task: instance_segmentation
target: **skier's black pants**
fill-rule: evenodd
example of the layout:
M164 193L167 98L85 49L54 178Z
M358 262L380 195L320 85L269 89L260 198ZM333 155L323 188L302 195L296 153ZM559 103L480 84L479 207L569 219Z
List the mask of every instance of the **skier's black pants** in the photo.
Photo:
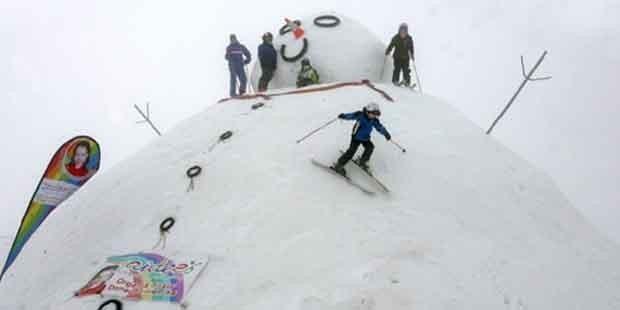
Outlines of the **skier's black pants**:
M410 84L411 77L410 76L409 58L405 59L394 58L394 68L392 80L393 83L399 83L400 75L401 70L403 73L404 81L408 84Z
M259 80L259 82L258 87L259 91L266 91L269 83L273 77L274 73L274 69L268 68L262 68L262 74Z
M352 138L350 145L347 151L339 158L337 163L339 166L343 166L352 159L358 149L360 145L363 145L364 151L360 159L360 163L366 163L370 158L373 152L374 148L374 144L370 140L366 141L362 141Z

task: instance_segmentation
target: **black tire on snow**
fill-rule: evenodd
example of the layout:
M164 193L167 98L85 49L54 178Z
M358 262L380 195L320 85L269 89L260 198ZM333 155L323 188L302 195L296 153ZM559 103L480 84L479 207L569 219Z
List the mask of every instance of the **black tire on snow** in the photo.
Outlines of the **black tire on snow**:
M314 19L314 24L319 27L326 28L332 28L338 26L341 22L340 18L336 16L332 15L321 15L323 16L319 16Z
M186 171L186 173L187 177L192 178L197 176L201 174L202 169L200 166L196 165L191 167Z
M122 302L116 299L112 299L103 303L99 306L98 310L103 310L107 305L112 304L114 305L116 310L122 310Z
M286 45L281 45L280 52L281 56L284 61L291 62L295 62L299 60L307 53L308 47L308 41L305 37L303 40L303 47L301 51L296 55L292 57L287 57L285 52L286 50Z
M227 131L222 134L221 134L219 139L222 141L229 139L231 136L232 138L233 132L229 130L230 131Z
M160 225L160 231L163 233L165 233L169 231L175 223L175 222L174 218L170 217L167 217Z

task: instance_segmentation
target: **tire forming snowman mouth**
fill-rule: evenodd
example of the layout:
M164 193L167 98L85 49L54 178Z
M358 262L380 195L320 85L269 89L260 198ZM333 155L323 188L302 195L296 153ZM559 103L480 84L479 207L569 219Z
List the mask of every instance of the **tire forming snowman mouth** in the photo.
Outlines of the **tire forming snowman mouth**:
M326 28L330 28L335 27L339 25L341 21L337 16L331 15L323 15L315 18L314 20L314 24L319 27ZM288 57L286 54L286 45L282 43L280 50L280 54L283 60L289 62L295 62L304 57L308 50L309 44L307 38L303 38L303 46L300 52L292 57ZM285 25L279 29L280 35L285 35L293 30L289 25ZM293 22L299 26L301 26L301 21L297 20Z

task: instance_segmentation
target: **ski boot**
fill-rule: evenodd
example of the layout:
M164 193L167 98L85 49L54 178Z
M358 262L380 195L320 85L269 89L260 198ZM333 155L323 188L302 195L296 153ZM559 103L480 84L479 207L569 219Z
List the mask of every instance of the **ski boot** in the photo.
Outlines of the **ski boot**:
M368 165L367 161L362 161L360 157L353 159L353 162L359 166L362 169L367 172L370 172L370 167Z
M347 177L347 173L343 166L338 164L335 164L330 167L335 171L335 172L345 177Z

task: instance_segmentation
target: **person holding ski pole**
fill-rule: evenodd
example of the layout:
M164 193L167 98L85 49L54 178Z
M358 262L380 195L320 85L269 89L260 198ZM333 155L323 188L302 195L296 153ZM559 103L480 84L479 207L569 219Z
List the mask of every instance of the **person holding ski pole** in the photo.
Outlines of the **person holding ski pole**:
M277 52L273 45L273 36L269 31L262 36L263 43L258 47L258 56L260 63L262 73L259 80L258 89L259 92L263 92L267 91L268 85L273 77L274 73L277 68Z
M353 127L352 135L350 145L347 151L341 156L333 167L335 171L343 175L346 175L345 165L352 159L360 145L363 145L364 151L359 161L359 164L362 169L369 170L368 161L369 161L374 149L374 145L371 141L371 133L373 128L380 132L388 141L391 140L391 136L387 129L383 126L379 120L381 113L377 103L371 102L362 109L364 110L345 114L344 112L337 117L344 120L352 120L357 121Z
M393 84L399 86L401 85L400 78L400 72L403 72L404 81L401 83L409 87L411 83L410 66L410 60L415 61L413 40L408 31L408 26L406 23L402 23L399 27L398 33L392 39L385 52L387 57L394 50L393 56L394 68L392 79Z
M247 83L247 77L245 73L245 66L251 62L251 54L247 48L239 42L235 34L230 34L230 43L226 49L225 58L228 62L230 74L230 97L237 97L237 79L239 80L240 84L238 96L245 95Z

